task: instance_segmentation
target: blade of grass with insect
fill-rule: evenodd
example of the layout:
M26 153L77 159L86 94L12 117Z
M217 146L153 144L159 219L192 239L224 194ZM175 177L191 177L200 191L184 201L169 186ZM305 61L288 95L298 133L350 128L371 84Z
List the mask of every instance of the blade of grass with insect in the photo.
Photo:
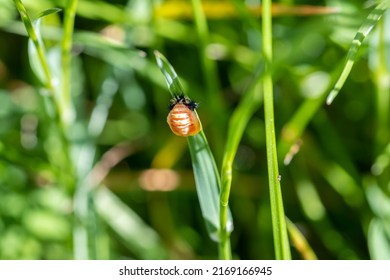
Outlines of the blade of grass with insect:
M201 131L200 133L194 136L187 137L189 147L192 161L197 192L203 217L210 237L213 241L221 242L221 230L219 218L220 206L219 207L220 193L220 179L214 158L207 141L205 134ZM157 64L163 75L166 81L171 94L173 97L184 93L184 91L180 81L174 69L164 56L160 53L156 51L154 53L156 58ZM229 212L225 227L227 232L231 232L233 228L232 218Z
M272 1L268 0L262 1L262 26L263 54L265 62L265 70L263 78L264 105L265 127L266 140L267 160L268 176L270 195L271 210L275 255L276 259L291 259L291 255L288 238L283 203L281 187L279 177L277 151L275 135L273 89L272 66L272 11L271 9Z
M339 78L338 79L332 90L329 94L326 101L327 104L330 105L336 97L344 84L351 71L356 59L357 53L363 41L373 28L378 22L386 11L386 10L390 8L390 0L385 0L378 4L370 13L356 34L352 42L352 44L348 52L346 60L347 60Z

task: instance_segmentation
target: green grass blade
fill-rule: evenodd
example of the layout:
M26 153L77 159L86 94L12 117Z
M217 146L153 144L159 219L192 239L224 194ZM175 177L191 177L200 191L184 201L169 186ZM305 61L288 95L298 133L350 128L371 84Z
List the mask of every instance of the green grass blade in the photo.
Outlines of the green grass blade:
M262 81L259 77L254 85L244 97L230 119L227 140L224 153L221 174L221 181L220 210L221 241L225 238L223 236L228 234L225 228L226 227L229 216L228 206L232 180L233 166L234 159L241 139L245 129L250 119L259 107L262 101L261 89ZM220 252L220 256L225 256L224 259L229 258L221 242Z
M220 179L214 158L203 131L198 134L187 138L191 156L198 197L203 217L205 221L207 229L212 240L216 241L220 241L220 225L219 216L220 208L219 204L220 196ZM172 95L173 96L184 93L183 88L177 75L174 69L164 56L160 53L155 51L156 60L159 68L163 74ZM231 232L233 227L232 218L229 212L226 224L226 231Z
M275 134L274 113L272 66L272 12L271 8L272 2L271 0L262 1L262 11L263 53L265 61L265 71L263 80L264 100L265 129L266 137L267 163L271 210L275 255L277 259L291 259L291 256L286 225L284 210L281 187L279 178L278 163Z
M179 95L184 94L184 90L182 85L173 67L161 53L157 51L154 52L156 58L157 64L162 73L163 74L168 86L169 90L173 97Z
M363 41L380 19L382 16L390 6L390 0L385 0L376 6L370 13L356 34L352 42L352 44L348 52L346 60L347 60L343 70L333 89L329 94L326 101L329 106L333 101L341 89L351 71L356 59L357 53Z
M57 13L61 11L61 9L57 8L51 8L46 10L45 10L38 15L37 19L53 14Z
M45 49L41 37L39 30L40 22L39 18L48 14L52 13L52 11L46 11L42 13L40 17L35 21L35 25L29 16L23 4L20 0L14 0L15 5L20 15L29 37L30 42L29 45L33 45L35 48L36 55L38 59L40 66L40 70L36 70L39 68L32 66L34 71L35 70L39 73L38 76L44 83L46 88L50 90L53 94L53 88L51 82L51 76L50 71L45 55ZM38 27L38 30L35 28Z
M309 123L311 122L315 115L320 109L325 99L327 94L331 88L337 76L343 65L341 62L331 74L330 80L325 89L323 93L318 96L314 98L306 98L303 102L295 112L288 122L283 126L281 137L279 141L279 153L285 165L288 165L298 151L299 145L298 146L299 140Z
M188 138L187 137L191 156L198 196L203 216L210 236L213 240L218 241L220 238L219 209L220 209L219 204L220 196L219 192L220 186L220 180L217 168L212 154L208 145L207 140L203 132L196 135ZM225 225L226 232L230 233L233 228L232 218L227 208L227 217Z
M55 69L51 69L50 65L44 45L41 33L41 20L43 17L57 13L61 10L59 9L47 9L39 14L37 18L32 22L36 36L37 43L30 37L28 41L28 50L30 65L34 73L42 84L52 85L50 79L54 79L53 74ZM56 64L57 68L58 66L57 62ZM49 67L46 70L45 67ZM43 54L43 57L40 56ZM39 45L39 47L36 46Z

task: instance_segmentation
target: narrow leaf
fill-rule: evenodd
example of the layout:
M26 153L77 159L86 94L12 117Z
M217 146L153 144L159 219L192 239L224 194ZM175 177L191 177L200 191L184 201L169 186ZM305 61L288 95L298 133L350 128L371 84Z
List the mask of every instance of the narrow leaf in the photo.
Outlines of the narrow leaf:
M160 52L156 51L154 52L158 66L164 76L165 79L172 96L175 96L180 95L184 93L184 90L182 85L174 69L164 56L163 56Z
M329 106L333 101L341 89L351 71L356 59L357 53L363 41L380 19L382 16L390 6L390 0L385 0L376 6L370 13L356 34L352 42L352 44L348 52L346 60L347 60L343 70L333 89L329 94L326 101Z
M203 217L211 239L215 241L219 241L220 235L220 224L219 217L220 207L219 203L220 197L220 179L216 164L203 131L198 134L187 138L191 156L197 192ZM173 96L184 93L183 88L177 75L174 69L164 56L155 50L156 59L159 68L163 74L172 95ZM232 217L229 211L226 225L227 232L232 232L233 226Z
M211 238L215 241L219 240L220 225L219 222L219 213L220 209L219 205L220 193L219 195L220 185L220 179L218 175L218 171L216 165L205 136L203 132L188 138L188 142L191 156L198 196L202 212L203 217L205 220L207 228ZM226 224L227 231L230 232L233 230L233 224L230 212L229 212Z
M26 29L27 33L29 37L29 57L34 56L34 60L32 66L33 70L41 81L45 84L48 89L51 89L50 79L50 74L45 57L44 51L44 47L39 33L36 29L23 4L20 0L14 0L15 5L20 15L22 21ZM36 23L39 28L39 19ZM34 65L41 65L36 67ZM33 47L36 50L32 50Z
M259 77L251 88L246 94L235 110L229 122L229 126L222 165L221 175L221 179L220 212L220 218L221 234L224 234L224 225L227 225L230 218L228 208L231 187L233 174L233 166L234 158L237 152L238 146L241 140L248 122L260 105L262 101L262 93L261 89L262 83L262 79Z
M53 14L60 12L62 10L59 8L52 8L45 10L38 15L37 19Z

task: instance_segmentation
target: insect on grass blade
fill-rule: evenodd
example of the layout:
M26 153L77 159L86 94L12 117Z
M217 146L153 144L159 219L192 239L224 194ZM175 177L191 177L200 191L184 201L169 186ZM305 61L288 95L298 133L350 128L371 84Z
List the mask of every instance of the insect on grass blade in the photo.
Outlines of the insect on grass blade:
M202 131L194 136L187 137L191 157L195 180L197 192L202 214L205 221L210 238L215 241L219 241L220 233L220 223L219 219L220 205L220 179L214 158L207 141L205 134ZM163 74L168 85L170 91L173 96L182 94L184 93L183 88L174 69L164 56L160 53L155 51L156 60L159 68ZM233 226L232 217L229 210L226 226L228 232L232 232Z

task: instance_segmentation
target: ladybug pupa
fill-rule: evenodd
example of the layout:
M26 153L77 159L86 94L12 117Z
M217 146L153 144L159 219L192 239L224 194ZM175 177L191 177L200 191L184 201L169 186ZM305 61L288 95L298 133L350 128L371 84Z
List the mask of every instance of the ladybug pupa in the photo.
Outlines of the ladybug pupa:
M202 129L200 121L195 109L198 108L198 104L183 95L179 95L171 99L169 107L170 111L167 118L167 122L170 128L174 134L182 137L193 136L199 133Z

